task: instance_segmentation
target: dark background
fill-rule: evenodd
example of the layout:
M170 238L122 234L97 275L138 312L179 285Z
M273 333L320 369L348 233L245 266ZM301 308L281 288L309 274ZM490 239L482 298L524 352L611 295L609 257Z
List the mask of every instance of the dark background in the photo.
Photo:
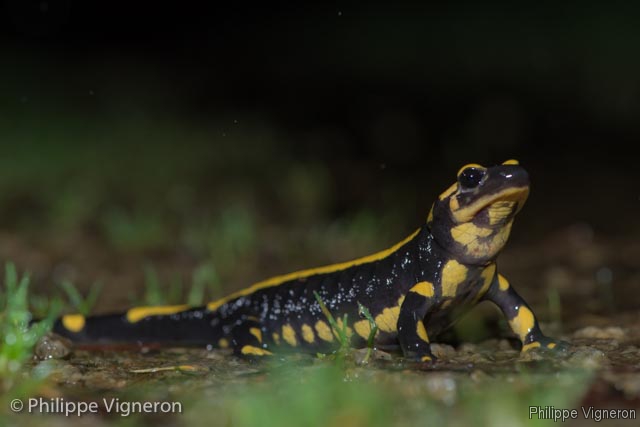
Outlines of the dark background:
M532 173L533 191L513 239L525 242L574 224L585 224L598 235L630 237L640 231L636 146L640 132L640 29L638 8L630 4L600 6L588 2L515 5L509 3L435 2L419 5L393 3L297 5L283 3L202 5L183 3L104 1L100 2L12 0L4 3L0 44L0 137L4 153L0 215L5 233L21 242L26 234L28 251L40 232L53 240L77 227L83 235L103 237L100 216L111 205L135 219L138 211L169 210L168 228L211 215L239 198L243 209L259 213L262 223L284 228L296 223L303 234L312 224L334 221L365 208L373 216L393 216L393 220L379 222L381 239L398 237L424 218L434 197L452 182L459 167L470 162L493 164L515 157ZM170 206L173 186L190 188L189 214L176 221ZM80 212L80 218L56 223L59 194ZM45 277L75 249L71 243L58 257L41 268ZM2 256L20 258L13 239ZM28 259L22 263L38 271L38 264Z

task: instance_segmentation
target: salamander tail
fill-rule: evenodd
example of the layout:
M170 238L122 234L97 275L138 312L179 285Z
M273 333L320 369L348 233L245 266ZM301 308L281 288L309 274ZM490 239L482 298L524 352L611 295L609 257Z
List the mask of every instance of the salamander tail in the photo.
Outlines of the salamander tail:
M73 314L65 315L56 320L53 327L53 332L65 337L74 342L90 344L141 343L183 344L188 345L205 345L217 342L218 336L216 325L216 314L203 307L171 306L158 306L156 307L139 307L133 308L124 313L93 316L86 317L79 314Z

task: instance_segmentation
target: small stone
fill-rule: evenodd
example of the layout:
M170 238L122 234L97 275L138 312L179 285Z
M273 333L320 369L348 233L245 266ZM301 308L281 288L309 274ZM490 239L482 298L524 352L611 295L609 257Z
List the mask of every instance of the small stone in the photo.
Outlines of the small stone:
M64 338L54 335L46 334L35 344L34 353L39 360L58 359L66 357L71 351L71 345L70 341Z
M433 354L436 358L441 359L449 359L453 358L456 354L455 349L451 346L446 344L432 343L430 347Z

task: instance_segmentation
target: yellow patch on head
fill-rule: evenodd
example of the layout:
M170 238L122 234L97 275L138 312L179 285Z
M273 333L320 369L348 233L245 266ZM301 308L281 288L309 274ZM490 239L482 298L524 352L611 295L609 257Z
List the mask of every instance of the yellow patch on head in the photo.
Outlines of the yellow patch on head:
M425 342L429 342L429 339L424 325L422 321L418 320L416 324L416 332L419 338Z
M432 360L433 359L429 356L422 356L421 359L422 362L431 362Z
M504 222L505 218L512 214L517 202L505 200L503 201L497 201L491 204L488 209L489 224L493 226L500 223Z
M460 209L459 202L457 198L453 197L449 200L449 207L452 212L454 212Z
M357 322L355 322L353 326L355 331L358 335L364 339L368 339L371 332L371 326L369 320L365 319Z
M229 346L229 341L225 338L220 338L218 342L218 347L224 349L228 348Z
M555 342L551 342L547 344L547 348L551 349L555 348L557 344Z
M479 239L480 238L484 238L489 236L495 231L489 228L479 227L472 223L464 223L453 227L451 230L451 236L459 245L466 246Z
M421 295L427 298L430 298L434 296L434 287L432 283L427 281L422 281L413 286L410 290L410 292L413 292Z
M462 207L450 205L452 215L455 222L459 224L470 222L479 211L497 202L507 201L514 202L518 202L518 210L524 205L529 193L529 186L524 186L522 187L508 187L496 192L487 194L475 200L471 203ZM457 200L455 197L450 200Z
M476 257L485 258L490 258L496 255L504 246L508 240L513 222L510 221L496 230L478 227L471 223L464 223L452 228L451 232L452 236L457 242L463 246L466 254ZM474 236L473 231L487 230L479 233ZM472 231L469 233L465 233L466 228Z
M278 345L280 344L280 336L277 332L273 332L272 334L272 338L275 344Z
M250 334L254 336L261 344L262 341L262 332L259 328L253 327L249 329Z
M244 355L259 356L263 356L272 355L273 353L267 350L262 349L254 346L248 345L246 345L241 348L241 353Z
M457 190L458 186L458 184L456 183L454 183L442 193L439 196L439 200L443 200L450 196Z
M397 331L397 324L400 311L400 306L394 306L396 307L387 308L383 309L383 311L375 317L376 324L381 331L391 333Z
M73 314L71 315L64 315L61 320L64 328L72 332L76 333L80 331L84 328L86 321L85 316L78 314Z
M519 337L522 342L534 326L534 317L532 311L528 308L525 305L520 306L517 314L509 323L512 329Z
M441 273L442 293L442 297L452 297L456 296L458 286L466 280L467 276L468 268L454 260L449 260L444 266Z
M287 324L282 326L282 337L285 342L294 347L298 344L295 331L291 325Z
M327 323L321 320L318 320L315 324L314 326L318 336L323 340L329 342L333 341L333 335L331 329Z
M515 159L509 159L502 163L502 165L519 165L519 161Z
M308 343L313 343L315 339L315 336L312 328L308 325L307 324L303 324L301 328L302 336L303 340L307 342Z
M510 285L508 281L505 277L500 274L498 275L498 279L499 289L502 291L506 291L508 290Z
M486 169L485 167L479 164L474 163L470 163L463 166L459 169L456 175L458 177L460 176L465 169L470 168L482 169Z
M136 307L129 309L126 313L126 317L128 322L133 323L137 322L145 318L152 316L169 315L178 313L186 310L190 308L188 305L175 305L171 306L150 306Z
M538 348L541 346L540 342L535 341L525 345L524 344L521 350L523 352L529 351L530 350L534 348Z

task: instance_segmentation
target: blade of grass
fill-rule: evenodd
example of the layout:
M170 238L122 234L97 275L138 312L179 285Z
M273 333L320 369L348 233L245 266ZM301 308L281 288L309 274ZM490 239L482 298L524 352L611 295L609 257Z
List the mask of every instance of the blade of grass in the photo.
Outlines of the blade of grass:
M368 349L365 357L362 362L364 364L368 363L370 357L374 346L374 339L378 329L377 325L374 319L371 315L368 309L358 301L359 313L360 315L365 317L369 322L370 328L370 332L367 341L367 345Z

